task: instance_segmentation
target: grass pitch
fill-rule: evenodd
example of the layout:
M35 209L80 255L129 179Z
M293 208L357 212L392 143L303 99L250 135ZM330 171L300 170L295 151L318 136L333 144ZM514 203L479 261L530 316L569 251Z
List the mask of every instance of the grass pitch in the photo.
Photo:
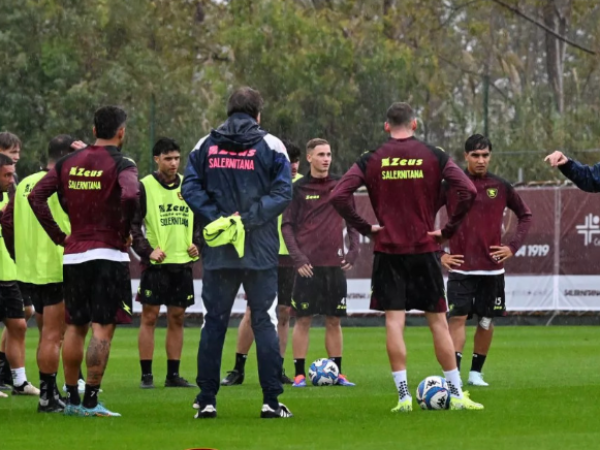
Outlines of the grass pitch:
M257 378L255 353L248 358L245 385L220 389L217 420L193 420L192 402L196 389L139 389L139 366L137 354L137 329L122 328L117 330L101 396L108 408L121 413L121 418L80 418L36 414L36 399L15 397L0 400L0 449L5 450L56 449L91 449L106 450L139 449L182 450L195 448L234 449L424 449L564 449L600 448L600 328L593 327L498 327L492 349L484 370L490 388L470 388L473 399L485 404L485 411L414 411L410 414L391 414L397 399L385 352L385 330L381 328L349 328L345 330L344 372L358 385L354 388L332 387L287 388L281 399L296 414L293 419L267 421L258 419L262 399ZM419 381L428 375L441 374L433 353L429 331L425 328L408 328L406 334L409 354L408 369L410 389L413 395ZM190 327L186 332L181 374L191 380L195 379L195 357L200 329ZM154 367L155 385L161 386L166 369L164 350L164 329L158 329ZM34 359L37 331L30 328L27 343L27 376L38 386L38 374ZM311 345L308 361L325 356L323 328L311 331ZM224 353L223 374L233 366L236 330L230 328ZM468 374L472 344L468 343L463 361L463 381ZM285 364L289 373L293 372L291 348ZM59 377L62 386L62 370Z

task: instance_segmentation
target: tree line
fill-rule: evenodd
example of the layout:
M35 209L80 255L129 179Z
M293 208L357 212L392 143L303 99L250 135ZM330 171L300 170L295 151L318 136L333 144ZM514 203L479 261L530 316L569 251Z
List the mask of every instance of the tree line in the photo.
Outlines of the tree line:
M200 138L225 119L225 100L233 88L247 84L260 90L266 101L262 125L272 133L302 144L316 135L332 142L336 171L343 172L364 151L373 149L386 139L382 126L387 106L394 101L408 101L417 110L420 126L418 136L445 149L460 162L465 139L474 132L488 133L494 144L495 161L491 170L516 182L520 171L526 180L547 180L557 175L539 163L545 152L560 148L588 163L600 159L600 119L600 4L583 0L203 0L127 0L44 0L39 2L4 0L0 5L0 129L17 133L25 143L18 170L21 176L38 169L50 137L67 132L90 143L93 111L102 104L120 104L129 114L125 151L137 161L141 175L153 170L150 150L154 139L164 135L177 139L186 155Z

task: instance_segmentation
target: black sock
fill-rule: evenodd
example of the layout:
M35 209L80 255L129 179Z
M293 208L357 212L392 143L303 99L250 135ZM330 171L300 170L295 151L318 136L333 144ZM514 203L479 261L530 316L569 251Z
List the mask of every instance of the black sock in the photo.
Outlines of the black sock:
M152 375L152 360L140 360L141 369L142 373L142 376L148 375Z
M340 356L338 357L330 357L329 359L333 360L333 362L337 365L339 370L339 374L342 374L342 357Z
M481 372L484 364L485 363L486 355L485 355L474 353L473 356L472 360L471 371L477 372Z
M79 394L77 385L66 385L67 391L67 397L68 403L74 406L79 406L81 403L80 395Z
M54 392L56 388L56 373L50 374L39 372L40 380L40 400L49 400L54 397Z
M100 389L100 385L90 385L86 383L85 392L83 402L83 407L88 409L95 408L98 403L98 393Z
M180 360L168 360L167 363L167 379L173 379L180 375L179 374Z
M461 352L455 352L457 367L457 368L460 373L462 357L463 356Z
M0 365L2 369L1 373L0 374L0 379L1 379L10 384L12 384L12 376L9 362L4 352L0 352Z
M4 352L0 352L0 384L3 383L4 378L3 375L4 371L4 367L7 361L6 360L6 355Z
M245 369L245 365L247 357L247 354L236 353L236 358L234 370L235 370L241 373L244 373Z
M79 379L81 380L85 380L85 378L82 371L82 370L80 366L79 373Z
M305 360L304 358L300 358L298 359L294 359L295 371L295 376L302 375L306 376L305 369Z

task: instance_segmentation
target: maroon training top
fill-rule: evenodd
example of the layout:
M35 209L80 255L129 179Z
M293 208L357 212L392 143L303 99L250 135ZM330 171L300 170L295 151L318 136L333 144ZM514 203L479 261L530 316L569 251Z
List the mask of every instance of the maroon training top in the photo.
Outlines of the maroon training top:
M48 174L38 182L28 198L33 211L43 227L56 244L62 244L66 237L54 220L47 204L48 198L56 192L63 208L70 218L71 234L65 245L65 255L81 253L94 249L103 248L126 251L126 242L130 233L130 223L138 204L139 188L135 163L122 155L118 148L113 146L90 146L63 157Z
M502 270L504 266L494 261L490 255L490 246L500 246L502 237L501 232L505 208L511 209L516 215L518 219L518 224L516 232L508 245L514 255L518 250L526 236L532 223L532 214L530 210L510 183L499 177L490 173L482 177L477 177L466 172L467 176L471 179L477 190L477 197L471 209L453 237L449 241L451 254L464 255L464 263L456 270L460 272L479 271L495 271ZM457 209L457 198L453 189L444 184L441 194L440 207L446 205L449 216Z
M358 255L359 236L356 230L348 225L349 247L348 254L344 255L343 220L330 203L331 192L339 181L339 177L330 175L324 178L313 178L310 174L293 183L293 197L291 203L283 214L282 227L282 234L295 267L299 268L306 264L310 264L314 267L325 266L340 266L342 259L353 265Z
M366 185L372 206L380 226L384 227L375 237L375 252L394 254L417 254L438 251L439 247L435 240L426 233L434 230L434 224L441 184L444 179L455 188L458 200L456 208L448 223L442 230L442 235L447 238L453 235L473 203L476 195L476 190L473 184L460 168L454 163L444 151L410 136L404 139L390 139L377 150L365 153L342 178L332 193L331 202L344 219L361 233L367 235L371 233L371 224L357 214L352 202L352 194L362 185Z

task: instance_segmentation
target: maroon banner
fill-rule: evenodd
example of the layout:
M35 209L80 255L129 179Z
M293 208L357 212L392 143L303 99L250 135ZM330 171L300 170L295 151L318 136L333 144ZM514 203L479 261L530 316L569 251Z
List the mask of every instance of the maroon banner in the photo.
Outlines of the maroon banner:
M510 275L546 275L555 273L555 264L559 262L560 274L597 274L600 270L600 197L585 193L574 188L551 188L521 188L517 190L533 212L533 223L524 244L514 257L506 263L506 272ZM367 279L371 277L373 253L373 243L370 237L360 236L360 255L354 267L348 274L349 279ZM367 194L357 194L355 198L357 209L362 216L373 223L377 222ZM508 243L517 226L517 219L511 211L506 210L502 231L504 244ZM133 279L139 278L141 270L138 257L132 251L131 274ZM447 219L444 207L438 217L437 223L443 227ZM202 274L201 263L194 265L194 277L199 280ZM560 252L559 261L555 261L556 251ZM557 241L561 248L555 248ZM346 247L349 242L346 236Z
M600 197L596 194L589 194L576 189L566 189L561 191L560 230L560 274L597 275L600 271Z

